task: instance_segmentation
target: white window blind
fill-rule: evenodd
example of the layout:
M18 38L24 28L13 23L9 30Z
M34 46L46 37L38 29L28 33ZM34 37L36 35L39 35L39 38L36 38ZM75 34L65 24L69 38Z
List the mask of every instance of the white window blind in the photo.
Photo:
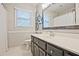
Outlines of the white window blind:
M20 10L22 9L16 9L16 26L19 27L31 27L31 17L32 15L30 11Z

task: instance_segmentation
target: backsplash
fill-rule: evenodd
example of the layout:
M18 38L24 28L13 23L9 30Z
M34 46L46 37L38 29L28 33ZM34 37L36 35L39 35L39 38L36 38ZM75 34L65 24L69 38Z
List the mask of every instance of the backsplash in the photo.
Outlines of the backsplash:
M43 30L43 33L56 36L69 37L70 38L79 39L79 30Z

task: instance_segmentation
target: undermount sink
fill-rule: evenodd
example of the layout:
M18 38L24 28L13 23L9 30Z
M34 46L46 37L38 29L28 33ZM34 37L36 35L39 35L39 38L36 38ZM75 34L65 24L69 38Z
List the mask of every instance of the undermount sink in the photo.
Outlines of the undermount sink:
M53 33L52 35L47 33L41 33L39 34L35 34L36 36L44 38L52 39L54 37Z
M44 38L49 38L47 39L51 38L50 39L54 37L55 36L53 36L49 34L50 35L43 35Z

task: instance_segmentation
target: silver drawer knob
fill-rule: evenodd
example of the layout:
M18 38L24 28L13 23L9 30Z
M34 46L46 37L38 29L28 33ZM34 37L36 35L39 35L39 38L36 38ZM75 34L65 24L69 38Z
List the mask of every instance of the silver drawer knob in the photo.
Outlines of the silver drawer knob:
M50 53L52 54L53 52L51 49Z

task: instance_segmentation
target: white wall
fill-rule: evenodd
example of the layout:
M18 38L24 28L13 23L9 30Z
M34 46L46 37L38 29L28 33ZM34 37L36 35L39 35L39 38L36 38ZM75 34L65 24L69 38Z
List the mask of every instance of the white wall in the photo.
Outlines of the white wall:
M21 3L23 4L19 4L15 3L16 4L6 4L6 8L8 13L7 16L8 14L8 31L19 31L17 30L22 31L30 31L28 30L33 31L34 31L34 24L35 16L34 18L35 14L35 8L30 4L25 3L27 4L25 4ZM24 10L33 12L32 13L32 19L31 17L32 23L32 27L26 28L21 27L23 28L20 27L16 27L15 24L16 20L15 19L15 8L23 9Z
M25 31L10 31L9 30L8 35L9 47L12 47L20 45L25 43L23 42L27 39L31 39L31 36L30 35L34 32L28 31L29 32Z
M30 4L26 3L27 4L23 3L19 3L21 4L14 3L16 4L5 4L7 11L8 15L7 13L8 17L7 15L8 19L7 18L8 27L8 35L9 47L17 46L23 43L25 39L30 38L29 34L30 36L32 32L33 33L35 30L35 5L34 4ZM19 27L16 27L15 24L15 20L16 22L15 17L15 8L18 8L26 10L30 10L32 13L32 18L31 19L32 23L32 27L25 28L21 27L23 28Z
M5 51L7 50L7 21L6 18L7 20L6 15L6 11L3 6L3 5L0 4L0 54L1 54Z

